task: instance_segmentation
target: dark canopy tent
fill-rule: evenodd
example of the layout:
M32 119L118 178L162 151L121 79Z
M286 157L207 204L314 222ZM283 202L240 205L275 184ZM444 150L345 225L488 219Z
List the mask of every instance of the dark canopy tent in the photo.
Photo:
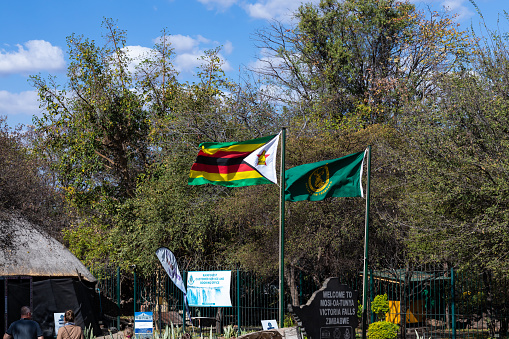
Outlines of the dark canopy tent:
M0 323L3 332L11 322L19 319L21 307L27 305L33 307L33 319L40 324L45 337L54 337L54 313L62 313L71 308L76 314L76 324L83 328L90 327L96 335L101 335L101 330L99 326L99 297L95 291L96 279L80 261L58 241L42 232L37 227L26 220L18 216L2 214L0 218L0 291L4 291L4 298L0 298L0 310L5 310Z

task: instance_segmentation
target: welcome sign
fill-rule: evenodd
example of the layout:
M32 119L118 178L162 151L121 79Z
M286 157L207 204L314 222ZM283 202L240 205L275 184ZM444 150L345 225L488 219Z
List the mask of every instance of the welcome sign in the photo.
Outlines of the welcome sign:
M187 280L187 296L189 305L196 307L232 307L230 295L231 271L190 271Z

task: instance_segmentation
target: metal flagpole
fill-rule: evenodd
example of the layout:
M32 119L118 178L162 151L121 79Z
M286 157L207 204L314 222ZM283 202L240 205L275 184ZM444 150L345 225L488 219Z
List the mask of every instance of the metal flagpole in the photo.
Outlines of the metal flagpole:
M368 293L367 289L368 275L368 252L369 230L369 215L370 195L370 191L371 157L371 146L368 146L367 151L367 176L366 199L365 226L364 258L363 277L363 297L362 320L362 339L366 339L367 323L367 301Z
M279 327L282 328L284 320L284 227L285 205L284 193L285 189L285 149L286 129L287 128L283 127L281 133L281 159L280 182L280 224L279 237L280 243L279 252L280 256L279 263Z

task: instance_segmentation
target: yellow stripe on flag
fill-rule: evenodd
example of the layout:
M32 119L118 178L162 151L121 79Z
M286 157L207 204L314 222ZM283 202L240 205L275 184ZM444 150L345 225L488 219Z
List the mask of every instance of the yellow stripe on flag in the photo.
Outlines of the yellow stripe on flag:
M229 173L212 173L199 171L195 171L191 170L190 173L190 178L198 178L202 177L208 180L213 181L229 181L234 180L251 179L264 177L256 170L249 171Z
M256 144L244 144L232 145L227 147L215 148L206 148L202 147L202 152L209 155L213 155L217 152L221 151L226 152L251 152L257 149L266 144L267 143L258 143Z

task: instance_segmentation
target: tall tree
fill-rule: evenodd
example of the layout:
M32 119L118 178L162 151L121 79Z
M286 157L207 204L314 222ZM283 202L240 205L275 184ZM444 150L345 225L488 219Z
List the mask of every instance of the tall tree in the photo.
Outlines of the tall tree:
M66 226L66 219L63 213L63 200L45 163L36 157L29 147L32 134L30 129L23 131L21 127L14 129L8 128L4 117L0 117L0 217L3 217L4 213L17 215L27 219L43 231L59 240L62 240L61 229ZM9 233L3 233L2 240L7 240Z
M151 162L149 150L149 114L144 108L144 98L134 90L133 78L129 71L130 61L125 48L126 42L125 32L117 29L115 22L107 18L103 23L105 43L102 47L94 41L75 34L67 38L70 63L68 67L68 86L60 87L54 77L44 79L39 76L30 77L39 94L41 107L45 109L41 117L33 118L39 136L35 142L35 148L41 157L47 160L56 176L67 202L67 212L74 220L73 227L66 230L66 239L77 247L80 243L83 250L75 252L80 258L91 256L105 258L107 250L102 239L110 228L117 204L135 195L136 183L139 177Z
M479 39L470 66L455 73L437 78L435 84L439 90L433 95L429 95L426 101L408 106L405 110L405 131L409 136L409 149L405 163L411 174L409 198L406 202L408 221L413 225L410 245L413 253L420 260L447 262L484 270L506 271L509 266L509 245L507 241L508 223L508 149L509 129L508 102L509 81L507 77L509 69L509 51L508 44L503 35L490 32L487 38Z
M294 111L308 119L329 127L337 127L339 123L359 128L375 123L385 123L397 119L401 105L406 98L425 97L432 89L428 79L438 72L442 73L453 69L469 49L464 34L457 31L451 18L432 12L428 18L407 1L385 0L322 0L318 5L308 4L301 6L295 16L298 22L295 27L286 27L279 23L274 23L268 28L257 33L258 46L262 49L261 67L256 71L268 77L270 82L284 89L280 100L288 99L288 105L294 107L293 100L298 104Z
M134 195L137 175L145 170L145 166L149 163L147 138L149 129L147 112L143 110L143 99L133 91L132 78L128 71L129 61L125 49L125 32L116 29L116 24L110 20L105 20L103 25L106 29L106 45L101 47L94 42L77 35L70 36L67 40L69 48L68 87L60 89L53 77L45 80L38 76L31 77L32 81L39 93L41 106L47 110L41 117L36 117L34 122L41 136L39 148L43 157L51 158L54 170L68 193L78 200L96 199L100 195L116 199L124 199Z

